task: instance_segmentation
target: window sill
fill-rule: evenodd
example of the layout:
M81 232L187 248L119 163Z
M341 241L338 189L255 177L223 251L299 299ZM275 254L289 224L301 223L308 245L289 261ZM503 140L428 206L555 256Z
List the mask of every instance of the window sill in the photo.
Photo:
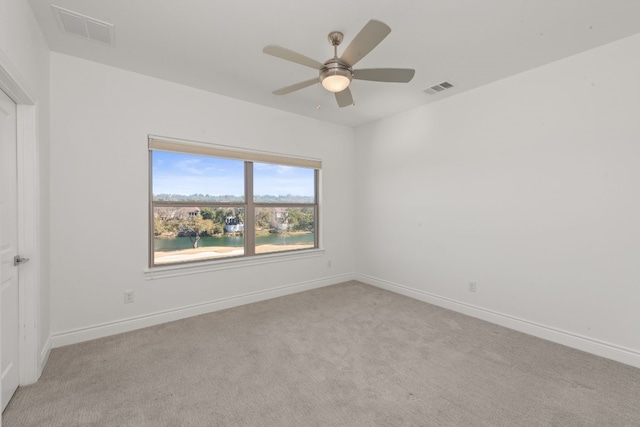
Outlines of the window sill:
M324 255L324 249L308 249L293 253L291 252L260 255L249 257L242 257L225 259L213 261L206 261L184 265L175 265L148 268L144 270L145 280L151 280L181 276L223 270L248 267L251 266L267 264L317 257Z

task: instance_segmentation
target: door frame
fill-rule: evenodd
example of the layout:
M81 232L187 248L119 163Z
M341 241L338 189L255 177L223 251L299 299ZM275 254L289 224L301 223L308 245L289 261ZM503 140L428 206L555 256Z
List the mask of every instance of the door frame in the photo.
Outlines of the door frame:
M0 88L12 98L17 106L17 157L16 161L17 173L17 210L18 248L21 256L30 258L30 262L21 267L18 275L20 336L19 351L20 385L27 385L37 381L50 351L49 339L40 351L40 337L41 325L40 306L41 262L42 250L40 228L40 189L38 116L39 104L31 89L4 53L0 50Z

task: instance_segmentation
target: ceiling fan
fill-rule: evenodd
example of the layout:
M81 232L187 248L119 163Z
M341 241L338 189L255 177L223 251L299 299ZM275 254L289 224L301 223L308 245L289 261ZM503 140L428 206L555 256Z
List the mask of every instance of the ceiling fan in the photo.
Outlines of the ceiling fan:
M319 70L319 77L293 84L273 91L274 95L284 95L304 88L320 82L326 90L335 93L335 98L340 108L355 104L349 86L352 79L385 82L409 83L415 74L415 69L390 68L353 69L354 65L375 48L391 31L390 27L380 21L370 20L355 37L347 47L341 57L337 57L337 47L343 40L343 33L336 31L329 33L328 37L329 41L334 48L334 57L323 63L278 45L269 45L262 49L264 53Z

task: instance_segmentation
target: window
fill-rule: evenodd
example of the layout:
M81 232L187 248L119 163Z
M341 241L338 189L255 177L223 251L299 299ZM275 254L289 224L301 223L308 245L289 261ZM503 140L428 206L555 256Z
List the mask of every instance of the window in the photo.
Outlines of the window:
M281 156L268 153L238 151L211 145L170 141L149 137L150 166L150 266L156 266L214 260L235 257L258 256L264 254L318 248L318 180L321 165L320 161Z

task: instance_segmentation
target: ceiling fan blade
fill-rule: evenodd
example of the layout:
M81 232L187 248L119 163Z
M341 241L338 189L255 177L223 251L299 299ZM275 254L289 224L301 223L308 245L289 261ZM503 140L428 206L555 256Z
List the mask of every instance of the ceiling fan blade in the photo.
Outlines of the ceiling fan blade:
M264 53L286 60L310 67L319 70L325 65L313 59L288 49L277 45L267 45L263 50Z
M414 69L383 68L377 68L375 69L360 69L354 70L354 79L384 82L392 82L407 83L411 81L415 73Z
M378 45L391 31L390 27L380 21L370 20L355 37L343 53L340 59L344 61L351 66L355 65L359 61Z
M288 86L275 90L272 93L276 95L284 95L304 88L312 85L319 82L319 77L318 77L304 81Z
M340 108L348 106L353 105L354 105L354 103L352 95L350 89L347 87L346 89L340 92L335 93L335 97L338 104Z

